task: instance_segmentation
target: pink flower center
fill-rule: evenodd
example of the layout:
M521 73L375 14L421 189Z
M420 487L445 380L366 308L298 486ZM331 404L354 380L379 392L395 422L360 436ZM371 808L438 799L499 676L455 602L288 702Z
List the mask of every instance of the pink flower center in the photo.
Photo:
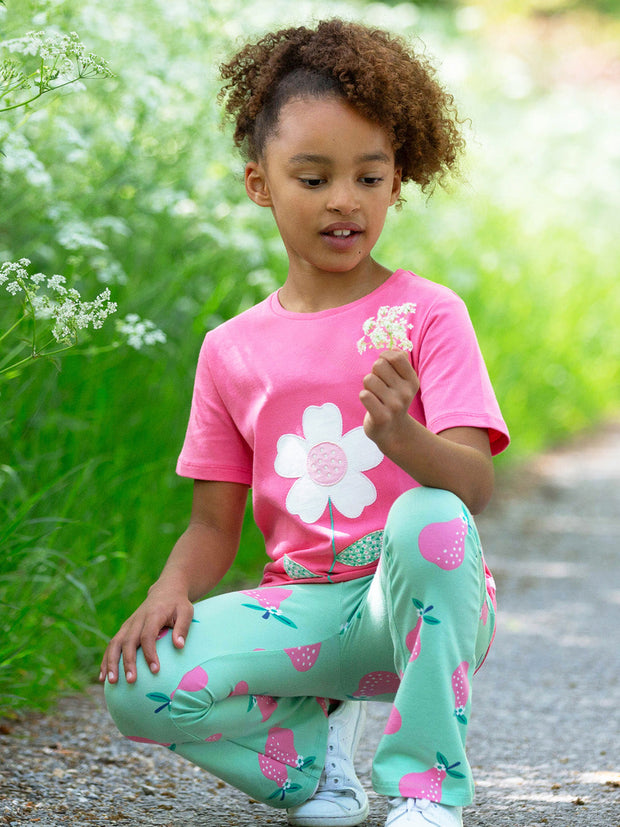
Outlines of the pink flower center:
M307 471L311 480L320 486L333 486L342 480L346 473L348 465L346 454L342 448L333 442L324 442L316 445L311 449L307 457Z

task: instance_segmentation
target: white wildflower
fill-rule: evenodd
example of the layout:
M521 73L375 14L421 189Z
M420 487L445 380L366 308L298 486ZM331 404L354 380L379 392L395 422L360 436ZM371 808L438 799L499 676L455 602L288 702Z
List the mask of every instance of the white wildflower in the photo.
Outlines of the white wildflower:
M50 302L51 311L48 317L53 319L55 323L52 329L52 334L57 342L72 341L76 339L78 331L92 326L94 330L101 328L106 318L117 310L117 304L111 301L111 291L107 288L91 302L83 302L78 291L74 289L66 291L61 302Z
M41 319L48 319L52 317L54 307L49 297L45 295L33 295L30 301L36 318Z
M78 331L90 326L94 329L100 328L107 317L118 310L116 303L112 302L109 288L104 289L92 302L84 301L79 291L72 287L68 288L66 278L58 274L48 277L41 273L29 276L27 268L30 264L29 259L22 259L17 262L6 262L0 265L0 282L10 294L15 295L22 292L25 294L24 301L29 306L34 322L41 320L52 320L51 334L58 343L75 343ZM43 288L48 292L41 292Z
M358 352L363 353L370 347L380 350L394 348L408 351L412 351L413 345L407 334L413 326L413 322L409 321L408 315L415 313L416 307L415 303L406 303L398 306L384 306L379 309L376 318L372 317L366 320L363 325L364 336L357 342Z
M59 294L64 295L67 291L65 287L66 280L64 276L60 275L54 275L47 279L47 288Z
M0 60L0 79L2 87L0 98L0 111L6 111L28 105L46 93L70 86L74 89L83 88L82 79L113 76L106 61L91 53L86 53L84 45L74 31L67 35L55 34L49 35L42 31L30 31L25 36L0 42L0 51L19 55L19 57ZM35 64L34 70L30 64Z
M84 248L92 248L104 251L107 250L107 245L94 235L89 226L84 221L74 220L65 222L58 232L57 237L60 244L67 250L78 250Z
M149 346L159 343L164 343L167 341L165 333L155 326L151 320L146 319L142 319L136 314L128 314L124 320L118 320L116 326L119 333L126 337L127 344L137 350L141 349L144 345Z

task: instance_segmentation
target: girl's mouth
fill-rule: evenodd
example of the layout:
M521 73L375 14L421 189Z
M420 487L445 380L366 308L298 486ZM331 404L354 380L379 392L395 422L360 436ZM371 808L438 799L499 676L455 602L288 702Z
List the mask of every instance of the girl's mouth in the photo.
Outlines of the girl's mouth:
M347 239L360 234L363 230L356 224L333 223L320 232L323 236L334 239Z
M358 247L358 240L362 234L362 229L344 228L327 228L320 234L329 248L335 252L346 253Z

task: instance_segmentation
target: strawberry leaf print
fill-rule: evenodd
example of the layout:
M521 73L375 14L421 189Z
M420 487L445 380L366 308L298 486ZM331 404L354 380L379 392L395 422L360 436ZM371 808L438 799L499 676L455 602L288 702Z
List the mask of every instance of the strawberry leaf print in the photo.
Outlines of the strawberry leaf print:
M155 714L160 712L167 707L171 703L171 699L166 695L162 693L156 692L147 693L146 697L160 705L154 710Z

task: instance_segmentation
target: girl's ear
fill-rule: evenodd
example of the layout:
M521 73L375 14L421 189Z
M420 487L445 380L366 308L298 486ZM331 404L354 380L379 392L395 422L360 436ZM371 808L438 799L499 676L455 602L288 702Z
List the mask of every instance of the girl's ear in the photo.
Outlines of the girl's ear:
M401 191L402 175L402 168L395 168L394 174L391 197L390 202L390 206L393 206L398 200L400 196Z
M271 207L272 203L267 182L264 168L260 162L251 161L246 164L245 171L245 186L247 194L251 200L260 206L267 207Z

